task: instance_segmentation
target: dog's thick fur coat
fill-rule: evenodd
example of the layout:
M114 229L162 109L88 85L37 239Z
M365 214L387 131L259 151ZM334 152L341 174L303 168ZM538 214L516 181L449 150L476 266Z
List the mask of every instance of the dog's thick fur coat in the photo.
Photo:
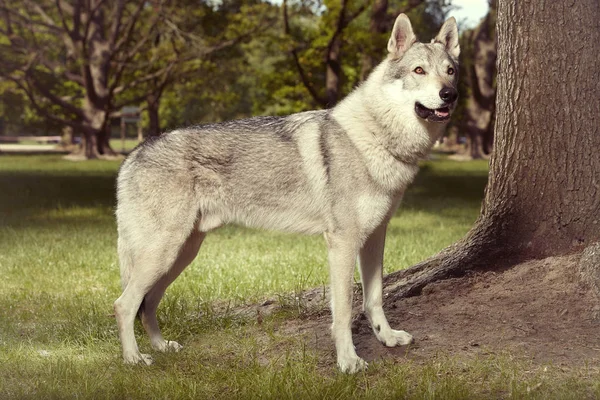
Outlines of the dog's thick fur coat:
M367 366L356 354L351 335L352 285L355 266L359 258L364 297L364 310L378 339L387 346L405 345L413 341L410 334L390 327L382 309L382 268L384 243L387 224L398 206L405 190L417 173L419 160L427 155L433 144L440 136L456 102L458 34L454 18L447 20L431 44L417 43L407 16L401 14L397 19L388 45L389 55L372 73L366 81L333 109L300 113L285 117L260 117L177 130L145 142L134 150L123 163L118 176L118 246L123 292L114 305L125 363L151 363L150 356L139 352L134 333L134 321L138 312L154 349L161 351L178 350L182 347L176 342L163 339L156 318L157 307L167 287L195 257L207 232L227 223L311 234L324 233L328 248L331 284L332 330L340 370L352 373Z

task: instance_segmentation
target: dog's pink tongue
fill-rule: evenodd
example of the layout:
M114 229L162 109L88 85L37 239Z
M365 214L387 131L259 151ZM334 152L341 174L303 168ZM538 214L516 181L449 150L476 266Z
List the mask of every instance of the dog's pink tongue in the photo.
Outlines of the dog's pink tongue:
M446 108L442 108L444 109L437 109L434 111L436 116L441 117L447 117L449 114L449 110Z

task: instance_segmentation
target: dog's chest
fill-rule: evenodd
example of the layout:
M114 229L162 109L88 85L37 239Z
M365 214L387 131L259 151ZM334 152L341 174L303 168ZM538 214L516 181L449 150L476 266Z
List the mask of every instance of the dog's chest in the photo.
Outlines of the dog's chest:
M393 197L377 193L362 193L356 199L356 213L360 231L368 235L383 222L390 213L394 204Z

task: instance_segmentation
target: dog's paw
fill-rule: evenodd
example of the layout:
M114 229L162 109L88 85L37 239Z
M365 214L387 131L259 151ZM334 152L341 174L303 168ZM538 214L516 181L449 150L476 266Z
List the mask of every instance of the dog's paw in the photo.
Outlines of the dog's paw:
M154 362L151 356L147 354L143 354L138 352L139 353L128 355L124 355L124 362L125 364L136 365L140 364L143 365L150 365Z
M352 374L368 369L368 364L361 358L357 356L353 356L355 357L350 357L338 358L337 364L341 372L345 373Z
M411 344L414 341L413 336L406 332L401 330L389 330L385 335L381 333L378 334L377 337L380 341L388 347L393 347Z
M152 343L152 347L156 350L162 352L178 352L184 347L178 343L174 341L171 341L163 340L157 343Z
M165 341L165 346L163 351L174 352L179 352L184 347L177 342L173 341Z

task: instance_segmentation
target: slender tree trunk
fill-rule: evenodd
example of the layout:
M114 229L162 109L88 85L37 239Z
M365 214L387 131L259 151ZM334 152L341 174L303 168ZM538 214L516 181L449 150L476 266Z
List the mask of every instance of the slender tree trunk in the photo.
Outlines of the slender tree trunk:
M597 75L597 57L600 52L600 5L597 0L584 0L567 5L563 2L516 2L505 0L498 4L498 88L495 149L492 155L489 180L479 218L465 238L433 257L408 270L391 275L386 279L396 297L417 294L428 282L463 274L470 269L509 266L523 260L578 252L600 240L600 119L598 115L600 108L600 82Z
M342 38L341 33L331 40L327 55L326 72L326 91L327 107L329 108L334 106L338 102L340 87L342 70L341 69L341 53Z
M107 120L105 124L102 128L97 134L97 150L100 155L104 158L108 158L116 156L117 154L112 148L110 144L111 132L111 128L110 124Z
M149 127L148 136L159 136L161 131L160 130L159 110L160 104L160 95L158 96L153 93L149 93L146 98L147 106L147 110L149 118Z
M369 27L369 32L373 38L377 38L384 33L388 33L390 29L389 18L387 14L388 10L388 0L375 0L372 6ZM376 49L375 46L366 50L362 57L361 63L360 82L364 81L368 76L368 75L380 60L376 59L374 55Z
M467 115L466 130L468 141L467 149L471 158L476 159L488 157L492 149L494 130L496 90L494 82L496 75L496 62L497 56L495 27L497 11L496 1L491 1L490 10L488 14L469 36L473 45L472 66L468 70L465 77L468 81L471 89L467 102Z
M108 116L106 111L102 110L98 110L92 102L86 101L84 105L84 114L86 118L83 122L85 128L82 133L82 143L72 151L66 158L72 160L78 160L104 158L112 158L118 155L112 148L110 144L110 125L108 122Z

